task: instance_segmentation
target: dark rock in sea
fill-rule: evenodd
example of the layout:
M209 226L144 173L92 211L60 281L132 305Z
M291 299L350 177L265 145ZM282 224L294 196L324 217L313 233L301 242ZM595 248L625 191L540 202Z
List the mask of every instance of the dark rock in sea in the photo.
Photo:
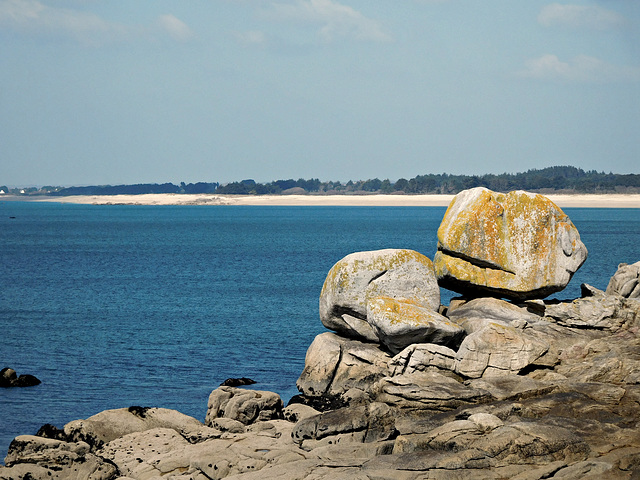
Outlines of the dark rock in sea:
M11 387L26 387L39 385L42 382L33 375L23 374L18 377L14 369L8 368L3 368L0 372L0 387L8 388Z
M258 383L254 380L249 378L243 377L239 378L229 378L222 382L220 386L226 386L235 387L247 385L252 385Z

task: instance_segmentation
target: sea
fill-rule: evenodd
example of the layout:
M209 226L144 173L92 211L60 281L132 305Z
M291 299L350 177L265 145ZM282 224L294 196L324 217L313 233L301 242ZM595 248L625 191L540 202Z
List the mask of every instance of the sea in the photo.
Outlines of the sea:
M444 207L221 206L171 206L79 205L38 202L0 202L0 368L11 367L19 374L33 374L43 382L36 387L0 389L0 463L15 435L34 434L46 422L62 428L70 420L86 418L103 410L133 406L162 407L178 410L203 422L209 394L227 378L248 377L258 382L250 388L279 392L285 403L297 392L295 383L304 366L305 352L315 336L326 331L318 317L318 299L327 272L339 260L351 252L389 248L410 248L433 258L437 242L436 233L445 211ZM620 262L633 263L640 260L640 209L565 209L589 251L589 257L565 290L553 296L562 299L578 298L583 281L603 290ZM446 304L456 294L442 289L442 303Z

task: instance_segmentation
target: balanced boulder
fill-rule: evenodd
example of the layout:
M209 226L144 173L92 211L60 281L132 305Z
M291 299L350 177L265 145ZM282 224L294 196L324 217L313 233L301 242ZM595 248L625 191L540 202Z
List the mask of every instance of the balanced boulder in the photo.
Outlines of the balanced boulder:
M472 296L486 295L518 299L543 298L564 288L575 272L587 259L587 249L581 241L578 231L564 212L547 198L541 195L522 191L513 191L506 194L497 193L481 187L460 192L452 201L438 230L438 251L433 261L440 284L446 288Z
M320 297L319 308L321 321L328 328L348 337L364 339L370 341L377 342L378 338L374 328L367 322L367 303L370 299L380 296L384 296L404 300L409 300L435 311L440 306L440 292L431 260L425 256L412 250L402 249L386 249L384 250L352 253L336 263L330 270L324 283Z

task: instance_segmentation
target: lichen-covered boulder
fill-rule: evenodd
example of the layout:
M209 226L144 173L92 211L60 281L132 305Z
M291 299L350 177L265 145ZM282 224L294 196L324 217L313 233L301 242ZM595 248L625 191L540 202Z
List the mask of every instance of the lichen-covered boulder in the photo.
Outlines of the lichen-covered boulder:
M389 351L395 355L410 345L418 343L430 343L440 345L457 347L465 333L464 329L438 313L423 306L410 301L397 300L389 297L376 297L368 301L367 308L367 320L373 326L380 341Z
M378 338L373 327L366 321L368 299L381 296L413 301L434 311L438 309L440 304L440 292L431 260L425 256L412 250L402 249L385 249L376 251L358 252L348 255L334 265L329 272L322 288L319 304L320 317L323 324L328 328L345 336L377 342Z
M619 295L623 297L640 299L640 261L630 265L623 263L618 266L618 269L610 280L606 290L606 294L611 295Z
M481 187L461 192L453 199L446 212L438 231L438 251L434 259L434 265L440 284L446 288L472 296L481 296L485 295L519 299L543 298L566 287L572 276L587 258L587 249L581 241L578 231L564 212L547 198L541 195L522 191L513 191L506 194L497 193Z

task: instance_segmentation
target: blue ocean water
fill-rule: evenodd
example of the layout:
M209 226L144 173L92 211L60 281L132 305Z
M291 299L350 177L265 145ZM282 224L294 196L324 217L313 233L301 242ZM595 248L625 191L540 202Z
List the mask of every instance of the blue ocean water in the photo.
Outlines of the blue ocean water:
M135 405L173 408L203 421L209 393L228 377L248 376L258 381L254 388L279 392L285 401L297 393L294 383L302 370L306 349L316 335L325 331L318 317L318 297L326 274L334 263L351 252L384 248L412 248L432 258L436 248L436 232L446 208L435 207L278 207L224 206L103 206L24 202L2 202L0 212L0 367L10 366L18 372L36 375L44 383L34 388L0 389L0 461L14 436L34 433L46 422L61 427L69 421L93 415L101 410ZM589 259L559 298L577 298L583 281L604 289L619 263L640 261L640 209L566 209L590 251ZM443 290L443 303L447 303L453 294Z

